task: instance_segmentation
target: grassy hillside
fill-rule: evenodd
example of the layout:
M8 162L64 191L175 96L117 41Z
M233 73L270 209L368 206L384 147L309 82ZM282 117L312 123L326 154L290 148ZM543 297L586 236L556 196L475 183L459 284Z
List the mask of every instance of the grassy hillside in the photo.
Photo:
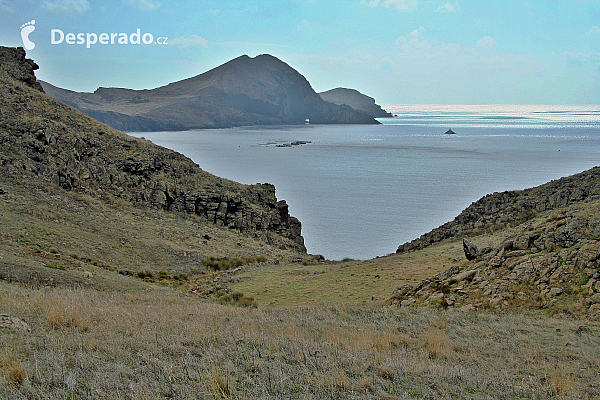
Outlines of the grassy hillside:
M600 324L596 318L600 226L598 198L576 195L573 177L551 186L569 192L570 203L532 210L526 202L504 204L504 210L525 210L526 219L469 230L476 257L466 260L461 235L450 235L420 248L367 261L328 262L305 254L297 221L288 215L285 203L277 202L271 185L245 186L209 175L181 155L113 130L48 97L36 89L33 64L16 52L0 78L0 399L392 399L595 399L600 391ZM0 70L6 66L6 55L0 58Z

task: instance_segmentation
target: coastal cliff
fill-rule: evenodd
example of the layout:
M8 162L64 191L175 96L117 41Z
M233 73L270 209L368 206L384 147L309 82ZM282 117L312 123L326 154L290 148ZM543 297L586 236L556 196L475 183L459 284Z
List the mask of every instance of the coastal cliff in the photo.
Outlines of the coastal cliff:
M322 99L329 102L340 105L347 105L356 110L362 111L370 115L375 118L379 118L392 117L393 115L383 109L380 105L376 104L375 99L366 95L365 95L354 89L341 88L338 88L319 93Z
M33 72L37 66L31 60L27 60L22 49L0 47L0 144L2 148L0 155L0 173L3 181L18 182L36 192L45 187L56 187L69 192L83 193L104 201L118 199L143 207L148 207L178 213L192 214L205 221L250 235L271 244L305 253L300 221L290 215L285 201L276 199L274 186L269 184L244 185L217 177L200 169L194 162L178 153L155 145L146 140L134 138L99 123L42 92Z
M220 128L256 125L304 124L307 118L313 124L378 124L369 114L344 105L337 105L323 100L313 89L304 76L284 62L268 54L252 58L244 55L200 75L151 90L135 90L116 88L99 88L93 93L80 93L56 87L46 82L41 82L44 89L49 95L114 128L126 131L169 131L208 128Z

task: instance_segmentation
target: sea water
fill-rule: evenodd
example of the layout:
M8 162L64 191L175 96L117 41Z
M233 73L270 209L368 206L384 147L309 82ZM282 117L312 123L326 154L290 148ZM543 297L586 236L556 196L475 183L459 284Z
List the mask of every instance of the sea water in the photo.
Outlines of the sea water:
M268 182L275 184L278 198L288 201L291 214L299 218L308 251L332 259L352 258L365 259L394 252L398 246L452 219L471 203L488 193L532 187L600 165L600 106L474 106L392 105L385 107L397 117L378 120L382 125L314 125L240 128L175 132L140 132L133 134L184 154L213 174L247 184ZM309 144L281 147L295 141L311 141ZM457 134L445 135L449 127Z

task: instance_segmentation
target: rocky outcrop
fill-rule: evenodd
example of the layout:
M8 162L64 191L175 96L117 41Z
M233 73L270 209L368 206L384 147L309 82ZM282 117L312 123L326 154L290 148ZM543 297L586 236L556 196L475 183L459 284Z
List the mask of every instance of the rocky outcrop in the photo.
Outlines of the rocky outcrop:
M254 58L242 56L200 75L151 90L135 90L116 88L99 88L93 93L80 93L58 88L46 82L41 82L47 94L78 109L90 116L117 129L128 131L148 131L181 130L255 125L304 124L307 118L314 124L378 124L371 116L348 106L333 104L322 100L303 76L287 64L270 55L261 55Z
M500 309L545 308L558 313L587 315L593 318L600 318L600 201L596 200L566 208L552 214L546 214L546 218L521 225L516 233L506 238L494 248L486 248L478 258L454 266L430 279L426 279L414 287L407 285L396 290L393 301L398 304L424 304L461 309Z
M0 46L0 69L14 79L18 80L39 91L43 92L43 88L36 78L34 71L39 69L39 67L32 59L26 59L26 52L22 47L14 48L9 48Z
M423 235L419 238L398 247L397 253L421 249L438 242L451 238L458 238L518 225L534 217L537 213L562 207L579 202L588 201L600 198L600 167L596 167L590 170L568 177L559 179L537 187L520 191L509 191L488 195L472 204L453 220Z
M180 154L115 130L94 120L30 87L30 80L24 70L25 81L13 79L20 74L4 72L0 67L0 174L2 178L20 182L38 189L51 185L62 190L81 192L104 200L121 199L141 206L158 208L170 211L194 214L207 221L261 238L269 243L305 252L300 222L289 214L286 202L276 200L274 186L268 184L244 185L214 176L200 169L194 162ZM21 50L0 48L0 59L18 58L22 54ZM34 62L28 61L21 65L30 66Z
M389 113L376 103L374 98L365 95L354 89L341 88L331 89L331 90L319 93L322 99L329 102L340 105L347 105L353 108L353 109L362 111L370 115L375 118L379 118L392 117L392 114Z

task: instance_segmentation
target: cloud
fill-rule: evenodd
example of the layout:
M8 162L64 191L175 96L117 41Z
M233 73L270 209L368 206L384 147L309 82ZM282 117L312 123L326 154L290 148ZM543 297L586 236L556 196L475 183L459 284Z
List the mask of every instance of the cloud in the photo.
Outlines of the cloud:
M568 64L580 66L590 63L592 64L596 64L600 63L600 53L594 51L586 52L588 53L566 51L560 54L565 57Z
M405 36L401 36L396 40L396 44L398 44L403 52L409 51L421 49L421 50L430 48L428 40L422 38L422 34L425 30L424 26L419 26L419 28L415 29Z
M417 6L417 0L361 0L361 4L373 7L377 7L394 8L400 10L406 10L414 8Z
M589 37L597 35L600 35L600 27L598 26L592 26L590 30L582 36L587 37Z
M497 42L495 38L488 36L484 36L476 42L476 47L483 50L489 50L493 49L497 46Z
M220 42L216 42L216 44L226 46L251 46L272 47L285 48L289 46L285 45L279 44L260 42L256 42L234 41L222 41Z
M128 4L133 5L141 9L151 10L154 9L158 8L161 4L157 1L153 0L124 0L124 2Z
M82 13L86 11L90 8L89 2L86 0L56 0L54 1L44 1L43 6L45 9L51 12L64 13Z
M452 13L458 11L459 9L458 0L453 3L452 3L448 1L437 8L436 12L443 13Z
M14 9L12 8L10 3L6 0L0 0L0 10L6 12L14 12Z
M190 46L197 47L203 47L207 46L208 42L207 40L198 35L192 35L187 37L178 37L171 40L171 43L178 46L186 47Z

